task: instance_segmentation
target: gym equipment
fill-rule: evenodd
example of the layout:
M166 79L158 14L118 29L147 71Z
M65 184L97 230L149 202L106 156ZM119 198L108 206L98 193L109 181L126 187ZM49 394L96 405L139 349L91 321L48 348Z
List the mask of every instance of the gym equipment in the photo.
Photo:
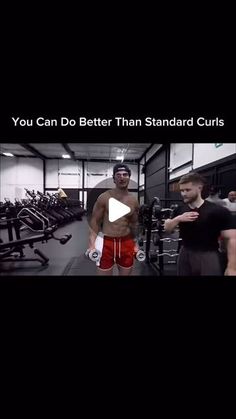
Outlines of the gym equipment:
M158 234L154 234L153 237L153 242L154 246L158 246L160 242L160 240L161 240L159 235Z
M101 257L102 255L100 251L96 249L92 249L92 250L87 249L85 253L85 256L88 256L91 261L96 262L96 265L99 266ZM140 262L143 262L145 259L146 258L145 253L143 250L138 250L138 252L134 254L135 258Z
M30 208L23 208L17 213L17 218L19 218L22 224L23 224L27 227L32 231L42 232L46 230L45 229L49 227L49 222L48 218L43 215L33 208L29 209Z
M163 238L159 240L161 241L170 243L171 242L177 242L182 241L182 238L178 238L174 239L176 238L172 238L166 237L168 238Z
M159 250L154 251L150 251L149 258L149 259L153 261L157 261L159 257L166 256L171 257L175 257L179 255L178 251L177 253L176 250L177 249L170 249L167 251L162 252L164 253L160 253Z
M181 239L177 238L167 237L163 237L164 231L164 225L165 219L169 218L173 218L173 213L178 209L178 204L173 204L168 208L162 208L160 204L161 200L157 197L154 197L149 207L146 203L140 207L139 217L139 221L142 227L142 231L146 236L146 241L141 237L137 240L140 247L146 244L145 249L146 263L158 262L158 265L152 265L159 271L160 275L163 275L164 263L164 256L168 256L172 258L178 255L178 251L174 249L168 250L163 250L163 244L165 243L176 242L180 243ZM158 250L150 250L151 244L152 242L155 247L158 247Z
M59 240L62 245L63 243L63 245L67 243L70 239L71 237L72 239L72 235L71 234L67 234L65 235L61 238L58 238L54 237L54 239Z
M67 197L66 199L60 197L58 193L53 194L53 196L55 196L59 204L68 212L77 220L81 221L82 219L82 217L85 213L85 211L83 207L82 202L76 199L72 199ZM47 191L47 195L49 195L50 197L50 195Z
M144 245L144 241L145 243L146 241L142 239L144 238L139 238L138 241L138 245L142 247Z
M171 242L178 242L183 240L180 238L172 238L168 237L164 238L161 239L158 234L154 234L156 235L153 235L153 239L149 241L151 242L155 245L153 246L158 246L161 241L164 242L170 243ZM143 240L143 238L139 238L138 241L139 246L143 246L147 241L148 240Z
M38 242L42 242L42 243L46 242L51 239L59 240L61 244L66 244L72 236L70 233L60 238L58 238L53 234L54 232L51 227L44 231L44 233L39 235L17 240L13 240L6 243L0 243L0 261L15 261L13 262L20 261L39 261L42 265L46 265L50 259L44 255L42 251L36 248L33 252L38 255L42 259L36 258L25 258L23 250L25 245L29 245L30 248L34 248L34 243ZM19 253L19 255L16 254Z
M89 258L91 261L96 263L96 266L100 266L100 260L102 255L100 251L96 249L92 249L92 250L87 249L85 253L85 256L89 257Z
M95 249L89 251L89 250L90 249L86 250L85 255L89 257L90 260L94 262L98 262L101 258L101 252L99 250Z
M42 208L45 210L58 220L58 222L63 224L70 221L72 217L61 208L57 203L52 196L49 196L44 194L39 191L37 191L37 195L40 197L39 202Z
M7 223L9 241L5 243L1 240L0 245L0 262L11 261L15 262L20 261L37 261L44 265L48 264L49 258L44 255L42 251L36 248L34 249L34 253L41 258L26 258L24 252L25 245L29 245L32 250L34 247L34 243L39 242L45 243L50 239L54 239L60 241L60 244L66 244L71 239L72 235L68 234L58 238L54 234L57 228L57 224L51 227L46 226L45 217L40 216L32 211L26 208L21 213L16 214L16 207L8 207L5 213L6 218L0 220L0 224ZM29 227L32 231L36 231L41 234L29 237L23 238L20 237L20 224L23 223ZM13 234L15 232L16 239L14 241ZM35 227L39 227L38 231Z
M139 238L138 241L139 246L143 247L144 243L148 242L146 241L148 240L143 240L143 238ZM153 239L150 240L150 242L153 242L156 247L159 243L159 239L157 242L156 237L157 236L153 236Z
M146 261L144 260L146 259L145 252L142 250L138 250L137 254L136 252L135 255L136 259L140 262Z
M27 205L30 209L34 208L44 215L49 220L50 224L63 224L69 222L73 220L82 220L82 215L84 215L85 211L80 200L70 200L68 197L65 201L56 194L50 194L49 192L43 193L39 191L31 191L25 188L26 193L30 198L30 199ZM18 207L21 205L17 202Z
M32 198L28 203L23 200L24 206L25 207L27 206L29 209L38 211L48 219L50 223L50 225L61 224L64 220L62 216L56 213L52 213L48 207L47 203L44 201L42 197L37 197L35 193L33 193L27 189L25 187L26 193L26 194Z

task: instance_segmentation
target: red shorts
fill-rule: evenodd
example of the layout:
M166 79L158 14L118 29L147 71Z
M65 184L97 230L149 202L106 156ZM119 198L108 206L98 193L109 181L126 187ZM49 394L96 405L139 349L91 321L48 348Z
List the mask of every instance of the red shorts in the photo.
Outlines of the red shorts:
M103 236L103 243L102 256L101 256L99 268L104 270L111 269L115 263L121 267L127 268L131 268L133 266L134 258L134 243L132 236L130 235L123 237L115 237Z

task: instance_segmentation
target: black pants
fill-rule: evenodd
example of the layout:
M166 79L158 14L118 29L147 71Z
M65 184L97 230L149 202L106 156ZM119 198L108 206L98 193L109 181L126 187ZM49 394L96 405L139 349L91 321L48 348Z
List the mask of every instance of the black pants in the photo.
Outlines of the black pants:
M205 276L203 275L210 276L210 275L217 276L221 276L224 274L220 260L220 256L218 251L204 251L189 249L182 246L178 257L177 268L177 275L180 276Z

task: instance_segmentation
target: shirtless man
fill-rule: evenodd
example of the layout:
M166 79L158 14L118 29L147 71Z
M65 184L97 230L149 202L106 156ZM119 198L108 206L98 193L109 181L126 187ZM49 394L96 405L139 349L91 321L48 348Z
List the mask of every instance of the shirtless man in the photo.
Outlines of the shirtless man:
M100 260L100 264L98 268L98 275L112 275L115 262L118 267L119 275L131 275L134 259L134 255L139 249L136 242L138 218L139 204L136 198L128 192L128 187L131 175L131 171L128 166L122 163L117 163L113 169L113 179L116 186L114 189L106 191L99 196L94 206L90 223L89 246L89 250L95 249L98 236L102 242L102 255ZM130 213L120 218L113 222L110 222L108 216L109 198L113 198L126 205L131 209Z

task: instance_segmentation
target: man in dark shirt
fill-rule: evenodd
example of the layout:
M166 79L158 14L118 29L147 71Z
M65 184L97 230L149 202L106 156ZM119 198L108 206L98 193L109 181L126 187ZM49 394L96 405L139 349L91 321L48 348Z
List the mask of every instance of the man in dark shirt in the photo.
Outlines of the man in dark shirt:
M184 204L175 213L174 218L165 220L165 231L172 232L178 224L182 241L182 245L178 259L178 275L183 276L222 275L218 248L219 248L218 242L219 238L226 239L227 245L227 267L224 274L232 276L236 275L236 230L233 226L232 216L228 209L202 199L201 194L203 188L204 182L203 178L197 173L192 172L182 177L179 182L179 185Z

